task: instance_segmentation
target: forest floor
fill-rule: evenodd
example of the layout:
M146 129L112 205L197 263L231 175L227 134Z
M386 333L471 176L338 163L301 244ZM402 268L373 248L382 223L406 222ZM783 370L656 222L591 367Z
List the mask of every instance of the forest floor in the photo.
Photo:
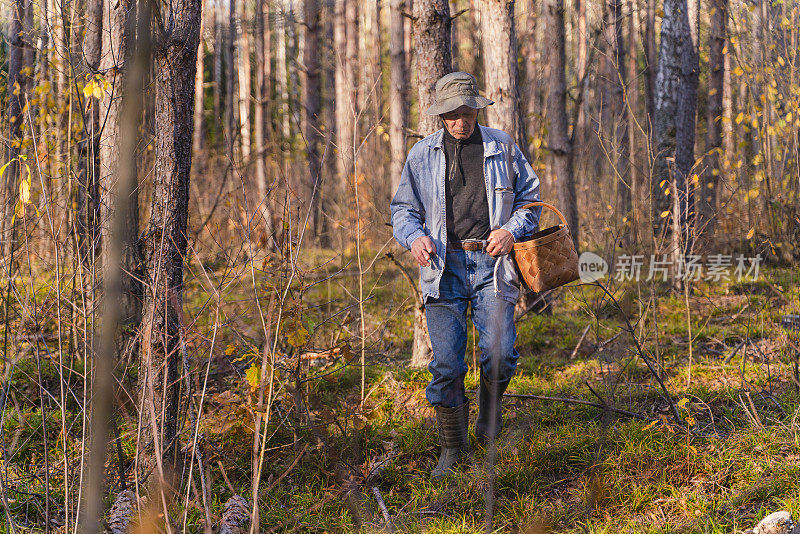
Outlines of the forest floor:
M189 362L195 374L195 405L202 395L201 442L213 521L218 524L224 502L235 493L251 499L254 410L264 332L252 295L255 284L267 325L281 312L276 364L276 404L270 419L259 502L261 531L347 532L352 531L483 532L487 506L485 490L494 483L493 527L495 532L685 532L730 533L751 528L766 514L782 509L800 515L800 402L794 368L800 342L781 325L782 317L800 310L800 273L795 269L763 268L757 281L697 282L691 295L671 293L664 284L626 282L610 288L620 306L615 305L594 285L556 290L551 314L528 313L517 321L519 366L507 393L582 400L614 407L628 414L554 399L514 397L504 399L505 426L493 468L487 461L487 451L473 442L473 454L446 483L431 483L428 476L436 461L439 445L432 411L423 394L429 373L408 367L413 327L412 288L394 264L380 255L365 267L363 282L366 367L362 386L358 262L319 253L290 280L288 271L276 277L268 262L232 269L229 262L190 265L185 300ZM3 428L6 445L5 475L11 516L34 529L43 511L43 454L40 382L51 395L46 405L49 436L51 511L65 504L58 456L66 449L76 470L79 440L61 437L79 434L84 383L77 374L66 380L75 400L68 405L66 433L58 407L59 379L52 351L42 360L41 381L33 358L18 352ZM665 384L681 418L677 421L625 328L627 316L645 353L662 369ZM136 424L132 405L122 408L118 424L124 464L129 467L135 453ZM204 514L201 502L193 492L185 529L201 532ZM467 384L475 408L474 339L469 334ZM116 451L110 451L109 500L119 488ZM40 311L46 312L53 294L44 290L39 293ZM136 372L132 365L125 381L134 392ZM81 358L70 358L71 372L81 372ZM289 283L282 306L265 295L281 295ZM52 344L55 326L40 327ZM201 394L207 369L209 386ZM189 422L183 436L191 441Z

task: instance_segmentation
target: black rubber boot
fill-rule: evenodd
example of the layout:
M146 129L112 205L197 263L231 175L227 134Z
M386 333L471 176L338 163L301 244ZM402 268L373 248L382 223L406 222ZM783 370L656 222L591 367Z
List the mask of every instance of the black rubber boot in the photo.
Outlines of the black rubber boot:
M500 434L503 425L502 420L502 397L510 381L495 381L491 380L481 371L479 395L479 411L475 426L475 434L476 438L479 442L484 443L489 439L494 439ZM493 394L497 400L492 407L492 398Z
M438 463L431 474L431 479L435 481L440 480L447 476L454 465L464 457L469 451L468 425L469 409L469 404L465 402L459 406L451 408L440 406L435 406L435 410L441 449Z

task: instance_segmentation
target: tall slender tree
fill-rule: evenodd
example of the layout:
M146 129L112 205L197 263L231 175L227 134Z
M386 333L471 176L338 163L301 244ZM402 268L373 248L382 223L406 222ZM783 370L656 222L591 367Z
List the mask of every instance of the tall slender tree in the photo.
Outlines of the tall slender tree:
M429 135L440 128L439 118L425 114L424 110L433 104L434 99L435 85L439 78L452 71L450 36L451 17L447 0L414 0L413 22L417 69L417 78L419 113L418 131L423 135Z
M628 117L626 111L628 105L626 87L627 74L626 49L624 39L624 25L623 4L622 0L610 0L609 7L613 32L613 49L614 67L612 84L613 114L612 122L613 136L613 141L611 145L615 150L616 159L615 168L617 191L617 207L622 217L629 217L631 206L630 157L628 142Z
M138 451L143 460L140 464L143 473L162 465L169 477L180 449L178 441L179 387L179 369L182 311L183 275L186 253L193 114L196 55L198 46L202 0L173 0L156 19L171 22L156 38L153 49L155 94L155 159L152 201L145 244L146 286L144 305L143 337L140 350L139 389L141 397L141 435ZM152 477L157 484L159 477Z
M390 128L391 164L390 170L391 182L391 195L397 190L402 172L406 156L406 132L408 125L408 76L405 45L405 18L403 13L406 9L406 2L402 0L391 0L390 7L390 40L391 72L389 89L390 93Z
M32 25L30 24L32 9L31 0L14 0L11 11L12 17L10 28L9 45L8 76L9 97L8 105L9 142L6 162L9 164L4 175L3 193L2 234L0 238L0 251L6 261L10 261L9 253L14 246L15 239L14 232L13 215L17 201L21 166L17 159L21 152L23 124L25 120L23 113L29 84L29 75L32 65Z
M100 214L99 185L100 168L99 149L100 114L98 104L91 98L85 98L83 136L78 145L78 163L75 225L78 238L79 255L85 265L89 266L95 253L100 235L98 224ZM88 73L95 74L99 71L102 47L103 0L89 0L87 6L83 44L84 58Z
M574 174L573 169L573 150L572 141L569 136L566 106L565 45L564 12L564 0L545 0L543 12L546 28L546 46L550 53L550 70L547 105L549 144L553 171L556 177L556 185L558 202L570 228L576 247L578 243L579 233Z
M238 2L236 22L237 28L236 63L239 115L239 129L241 133L241 152L244 165L249 165L251 150L251 123L250 119L251 87L250 41L248 27L247 4L245 0Z
M528 151L524 122L520 112L518 81L518 57L516 33L514 17L515 0L485 0L482 10L482 27L485 85L488 98L494 101L493 105L486 108L486 117L488 126L500 129L508 133L526 155Z
M304 188L304 200L310 213L310 229L315 237L319 234L319 200L321 184L321 149L322 145L321 130L321 88L320 49L321 13L320 0L304 0L304 78L303 89L304 111L304 134L308 159L308 179Z
M110 86L109 94L99 102L101 127L99 144L101 209L100 221L103 262L108 262L108 237L111 232L111 222L114 216L113 211L119 202L127 202L126 216L128 220L125 226L123 261L124 265L121 323L133 329L139 325L141 310L141 285L142 251L139 239L139 211L138 190L134 189L126 199L118 199L114 197L120 131L120 108L123 96L123 76L131 57L135 35L135 25L130 21L135 20L137 7L135 0L121 0L103 6L103 32L100 70Z
M256 102L254 112L254 136L256 155L256 180L258 195L256 199L256 206L263 224L263 245L270 249L275 248L274 231L271 203L269 196L270 185L267 173L267 163L268 149L266 145L270 141L272 132L271 125L271 104L272 100L271 91L272 86L271 81L272 72L271 65L271 29L269 17L269 2L261 2L256 5L254 21L255 25L254 35L256 71Z
M711 4L709 40L709 58L710 72L708 80L709 85L706 118L706 162L701 183L701 190L698 205L698 231L710 235L713 231L715 223L717 191L722 168L721 161L724 96L725 64L725 49L727 38L728 0L712 0Z

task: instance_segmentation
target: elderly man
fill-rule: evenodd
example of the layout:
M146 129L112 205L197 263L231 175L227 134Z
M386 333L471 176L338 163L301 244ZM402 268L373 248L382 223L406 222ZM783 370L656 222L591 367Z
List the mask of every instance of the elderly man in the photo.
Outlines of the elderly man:
M478 111L493 102L479 95L475 78L468 73L455 72L441 78L435 86L435 102L425 113L440 116L444 127L415 144L408 155L398 189L391 204L393 234L397 242L409 250L421 268L421 284L433 354L429 368L432 378L426 390L426 398L435 408L441 448L438 464L430 476L434 479L443 478L468 450L469 407L463 386L467 368L464 361L467 341L466 315L469 304L473 322L480 335L481 373L478 416L475 426L476 439L483 441L496 437L502 428L501 405L502 395L515 371L518 354L514 347L516 333L513 318L515 303L519 295L518 275L509 254L514 243L532 234L537 227L541 209L519 209L525 204L539 200L539 180L512 138L504 132L477 124Z

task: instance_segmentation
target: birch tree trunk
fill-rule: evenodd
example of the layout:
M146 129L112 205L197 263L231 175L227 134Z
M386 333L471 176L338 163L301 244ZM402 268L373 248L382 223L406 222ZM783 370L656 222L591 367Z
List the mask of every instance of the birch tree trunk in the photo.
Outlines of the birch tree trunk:
M707 125L706 144L706 163L701 182L701 190L698 205L698 215L697 230L709 237L713 234L715 225L717 191L722 168L721 163L723 111L725 68L725 56L723 52L727 41L728 0L712 0L711 24L709 34L709 63L710 69L706 121Z
M520 112L519 99L517 57L518 59L516 34L514 18L515 0L485 0L482 9L482 30L485 82L487 97L495 102L485 110L488 126L502 130L509 134L528 158L528 150L524 125Z
M151 210L145 246L146 270L143 335L140 353L139 386L143 411L140 415L141 437L137 452L141 455L140 475L154 468L156 473L171 478L180 446L177 436L180 399L179 363L181 352L181 337L183 274L187 243L187 227L192 136L192 113L196 58L199 36L201 0L173 0L170 13L162 13L162 20L172 21L167 34L155 43L154 53L155 89L155 161ZM158 483L160 477L152 475L151 480Z
M406 9L406 4L404 0L391 0L390 7L390 44L391 66L390 95L390 129L391 163L390 171L392 195L397 191L406 157L406 130L408 126L408 73L406 69L405 28L403 13Z
M241 0L237 7L238 14L236 18L237 30L236 60L238 83L239 124L241 135L241 150L243 166L249 167L251 147L250 103L251 97L251 76L249 39L247 23L247 12L245 0Z
M439 78L451 72L450 17L449 6L447 0L414 0L414 32L419 110L419 120L418 129L421 134L426 136L441 128L439 117L426 115L424 111L433 104L435 95L435 85Z
M678 265L693 248L695 215L694 200L695 183L692 177L694 169L694 151L696 127L697 94L699 75L699 43L698 39L699 23L698 0L684 1L682 8L678 12L679 23L683 28L683 38L680 50L680 78L675 130L675 166L673 183L672 248L674 255L673 265ZM676 277L673 281L673 286L679 289L683 287L684 281Z
M546 46L551 58L547 105L549 144L552 163L551 167L556 177L556 185L558 202L570 228L576 248L578 243L579 233L573 165L573 153L572 142L568 135L568 127L566 109L565 40L564 21L564 0L545 0L543 12L546 28Z
M661 25L661 39L655 87L653 123L653 133L655 157L651 186L653 222L657 238L660 234L665 213L669 212L672 199L668 198L672 176L668 158L674 157L676 138L676 118L678 110L678 97L681 80L681 54L684 38L684 32L688 30L681 17L686 17L687 0L664 0L664 15Z

